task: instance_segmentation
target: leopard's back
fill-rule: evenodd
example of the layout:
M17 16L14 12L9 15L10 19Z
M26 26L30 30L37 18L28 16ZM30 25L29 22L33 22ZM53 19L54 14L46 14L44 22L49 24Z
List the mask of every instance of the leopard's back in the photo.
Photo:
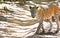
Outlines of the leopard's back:
M47 8L42 10L42 9L36 11L36 13L38 17L42 17L44 19L49 19L53 16L56 15L57 17L58 13L58 9L59 10L58 6L54 6Z

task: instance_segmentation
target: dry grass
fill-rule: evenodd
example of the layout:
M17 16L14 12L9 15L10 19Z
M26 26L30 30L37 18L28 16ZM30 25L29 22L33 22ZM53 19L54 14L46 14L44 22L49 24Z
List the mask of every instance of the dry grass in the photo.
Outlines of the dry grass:
M7 22L11 23L15 23L20 25L23 26L27 26L32 25L38 22L37 20L27 20L23 21L25 20L20 20L12 18L10 19L8 19Z

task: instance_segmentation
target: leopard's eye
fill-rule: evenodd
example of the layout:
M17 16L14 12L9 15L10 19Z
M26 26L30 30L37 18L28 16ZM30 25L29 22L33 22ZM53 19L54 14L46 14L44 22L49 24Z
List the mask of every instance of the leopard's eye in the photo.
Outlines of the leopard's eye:
M31 5L29 8L31 9Z

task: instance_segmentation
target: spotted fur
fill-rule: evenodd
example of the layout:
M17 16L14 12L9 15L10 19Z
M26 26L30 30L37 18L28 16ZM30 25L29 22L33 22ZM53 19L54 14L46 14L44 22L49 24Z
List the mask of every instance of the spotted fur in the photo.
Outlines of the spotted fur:
M59 31L59 18L58 17L59 16L59 13L58 13L59 9L58 6L54 2L53 5L48 8L45 9L43 7L38 7L38 8L36 7L34 9L35 16L34 17L36 17L38 19L39 22L39 27L42 28L42 32L44 32L43 24L42 24L43 20L48 19L49 22L49 21L52 27L52 24L50 20L52 19L52 16L56 18L57 30L55 33L57 33ZM52 29L50 28L49 31ZM33 9L30 7L30 9ZM33 13L33 12L30 12ZM40 8L40 9L39 9ZM33 17L33 16L32 16Z

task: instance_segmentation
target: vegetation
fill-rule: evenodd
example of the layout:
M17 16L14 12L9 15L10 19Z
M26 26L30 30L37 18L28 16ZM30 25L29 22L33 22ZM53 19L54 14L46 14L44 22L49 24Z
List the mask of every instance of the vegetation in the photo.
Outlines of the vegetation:
M60 3L60 0L59 1Z
M60 20L60 14L59 16L59 22Z

